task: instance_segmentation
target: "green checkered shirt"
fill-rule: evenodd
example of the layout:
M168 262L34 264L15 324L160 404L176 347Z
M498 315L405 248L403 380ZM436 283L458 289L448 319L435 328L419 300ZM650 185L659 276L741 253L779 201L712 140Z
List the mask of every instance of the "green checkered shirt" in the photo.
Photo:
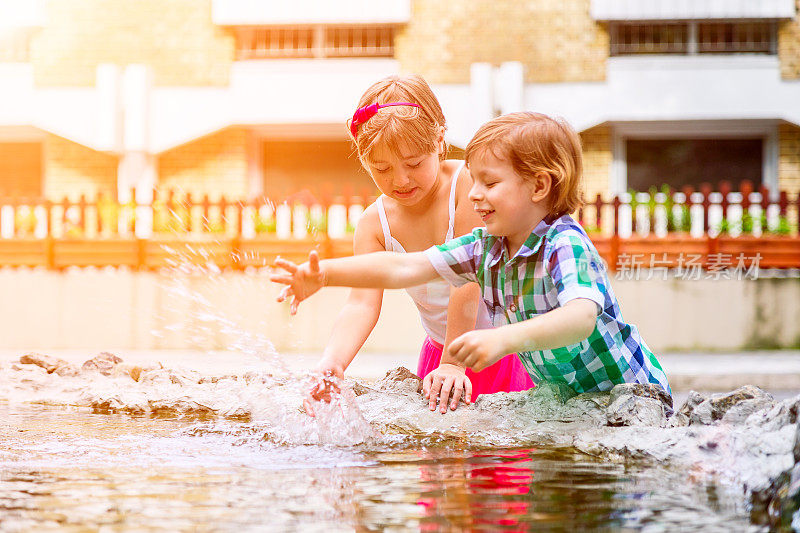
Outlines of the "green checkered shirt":
M519 357L534 382L547 381L565 383L577 392L605 391L620 383L655 383L670 391L666 375L654 355L644 342L636 327L624 321L599 254L581 226L571 216L566 215L554 220L540 222L513 258L509 258L505 238L488 234L485 228L475 228L471 233L426 250L425 254L439 274L456 287L474 281L481 285L483 299L495 327L523 321L565 305L569 301L579 298L589 299L597 304L599 312L594 330L589 337L577 343L552 350L520 352Z

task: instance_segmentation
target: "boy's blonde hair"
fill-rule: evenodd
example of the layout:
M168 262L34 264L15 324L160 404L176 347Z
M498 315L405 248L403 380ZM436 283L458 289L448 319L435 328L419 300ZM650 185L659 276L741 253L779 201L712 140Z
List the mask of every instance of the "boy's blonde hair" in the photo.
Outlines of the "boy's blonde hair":
M508 161L516 173L525 178L533 178L539 173L544 172L550 175L552 180L552 189L549 196L551 213L557 216L572 213L584 204L581 182L582 172L582 152L580 138L573 128L563 119L555 119L543 114L530 112L517 112L498 117L482 125L467 146L465 152L466 164L478 153L489 149L497 157Z
M365 167L371 152L376 146L385 146L394 154L400 156L401 143L414 153L425 154L436 151L440 128L446 128L444 115L440 104L427 82L419 75L406 76L391 76L378 81L366 90L356 107L359 108L376 103L408 102L417 104L421 107L401 106L381 108L375 116L359 126L355 138L350 134L357 150L359 159ZM445 143L440 159L446 158L447 147ZM347 125L349 130L351 120L347 120Z

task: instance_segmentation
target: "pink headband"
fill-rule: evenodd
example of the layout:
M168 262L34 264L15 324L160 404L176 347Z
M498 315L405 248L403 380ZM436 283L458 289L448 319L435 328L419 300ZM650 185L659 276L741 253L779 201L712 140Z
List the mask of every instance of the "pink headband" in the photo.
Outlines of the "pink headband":
M365 106L357 109L354 114L351 121L350 128L351 133L354 139L357 137L358 130L358 126L363 124L370 120L381 108L395 106L409 106L421 108L419 104L407 102L392 102L394 103L379 104L377 103Z

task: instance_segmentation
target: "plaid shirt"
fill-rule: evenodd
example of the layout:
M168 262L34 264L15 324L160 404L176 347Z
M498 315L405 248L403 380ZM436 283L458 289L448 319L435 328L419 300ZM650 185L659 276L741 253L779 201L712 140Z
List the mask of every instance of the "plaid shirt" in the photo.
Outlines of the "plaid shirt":
M505 238L488 234L485 228L475 228L471 233L426 250L425 254L439 274L456 287L474 281L480 284L484 301L495 326L523 321L557 308L576 298L584 298L596 302L599 311L595 329L589 337L577 343L559 348L518 353L521 361L534 381L564 382L578 392L605 391L620 383L655 383L670 391L666 376L656 358L643 341L636 327L624 321L599 254L581 226L569 216L565 215L551 222L541 221L513 258L509 258Z

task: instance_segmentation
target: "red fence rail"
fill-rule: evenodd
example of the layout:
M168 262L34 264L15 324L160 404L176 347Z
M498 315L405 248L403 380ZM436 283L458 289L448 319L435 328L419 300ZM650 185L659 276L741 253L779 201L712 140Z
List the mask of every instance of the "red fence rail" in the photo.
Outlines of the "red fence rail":
M58 269L73 266L125 266L142 269L169 266L179 260L213 261L220 267L242 268L269 264L277 254L301 260L313 246L327 257L346 255L352 252L352 231L363 209L375 199L373 191L344 190L335 195L330 186L314 193L306 189L280 198L243 200L181 194L174 191L154 190L147 202L137 202L134 190L130 202L120 202L103 195L56 201L40 198L0 197L0 266L40 266ZM763 187L756 191L745 181L737 192L724 182L715 192L709 185L675 191L666 189L644 193L628 193L608 198L598 195L577 212L577 218L586 229L612 270L640 255L644 260L658 258L659 264L678 269L689 254L705 268L710 268L720 256L758 256L762 268L800 268L800 194L772 193Z

